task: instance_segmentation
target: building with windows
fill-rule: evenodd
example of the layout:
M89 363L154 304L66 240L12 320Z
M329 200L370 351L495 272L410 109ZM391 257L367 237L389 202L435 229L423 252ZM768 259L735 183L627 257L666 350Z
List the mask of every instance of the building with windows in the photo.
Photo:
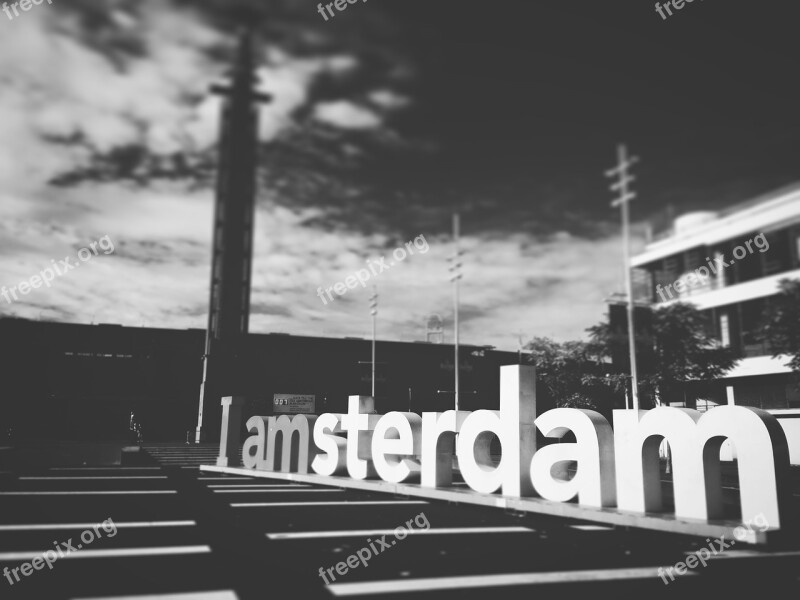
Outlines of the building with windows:
M767 410L780 418L785 429L792 430L800 442L800 396L796 376L786 365L788 358L774 356L768 340L762 340L759 333L767 304L779 291L779 281L783 279L800 279L800 183L718 212L693 212L677 217L662 230L652 232L650 241L642 252L632 258L635 279L638 283L637 300L646 300L656 307L676 302L689 302L708 314L713 335L724 345L734 349L740 360L717 385L697 387L697 393L687 396L687 405L703 410L725 403L756 407ZM800 447L794 449L793 463L800 461Z

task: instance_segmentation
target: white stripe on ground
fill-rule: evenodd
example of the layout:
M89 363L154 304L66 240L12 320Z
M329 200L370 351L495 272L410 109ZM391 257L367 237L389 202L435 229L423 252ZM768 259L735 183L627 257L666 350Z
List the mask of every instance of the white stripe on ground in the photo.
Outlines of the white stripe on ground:
M222 591L184 592L183 593L127 596L112 596L84 598L74 598L70 600L240 600L235 592L230 590Z
M35 530L90 529L103 523L54 523L52 524L0 525L0 531L30 531ZM114 523L116 528L135 528L168 527L195 526L196 522L193 520L174 520L172 521L150 521L128 522L120 522Z
M714 560L727 559L762 558L781 558L800 557L800 551L772 551L738 550L727 550L727 549L709 557ZM696 552L687 553L685 554L690 555L696 554Z
M133 548L117 548L97 550L82 549L67 553L58 559L97 558L140 557L174 555L203 554L212 552L208 545L191 545L186 546L145 547ZM25 552L14 552L0 553L0 562L28 561L36 557L41 557L43 553L39 552L23 551Z
M355 506L378 505L414 505L429 504L425 501L327 501L313 502L310 501L306 502L263 502L241 503L231 503L230 507L289 507L312 506Z
M218 489L212 490L216 493L250 493L254 494L269 493L296 493L300 494L311 493L339 493L345 491L341 489L302 489L292 488L288 489L280 488L273 488L271 489Z
M217 477L197 477L197 481L255 481L257 478L249 477L244 477L222 476Z
M310 484L243 484L221 485L211 484L207 486L210 489L263 489L286 488L310 488Z
M629 580L658 578L658 567L549 572L539 573L525 573L447 577L391 580L345 583L332 583L326 588L335 596L361 596L381 594L415 592L425 592L437 590L469 589L514 586L530 586L534 585ZM695 572L687 572L687 575L697 576Z
M615 528L607 526L591 525L571 525L570 527L574 529L585 531L613 531Z
M93 491L22 491L0 492L0 496L19 496L42 495L122 495L133 494L137 495L156 494L177 494L177 490L97 490Z
M19 480L32 481L58 481L81 480L103 480L107 479L114 480L142 480L163 479L167 479L168 477L164 475L154 476L132 476L110 475L104 476L29 476L19 477Z
M277 533L267 533L266 535L270 540L314 539L350 537L364 537L386 535L392 535L397 529L375 529L370 530L322 531ZM529 528L518 526L508 526L506 527L465 527L418 529L406 529L406 533L410 535L445 534L474 534L497 533L530 533L535 531Z
M112 466L80 467L52 467L46 470L55 471L71 471L100 470L160 470L162 467L154 466L141 466L137 467L129 466Z

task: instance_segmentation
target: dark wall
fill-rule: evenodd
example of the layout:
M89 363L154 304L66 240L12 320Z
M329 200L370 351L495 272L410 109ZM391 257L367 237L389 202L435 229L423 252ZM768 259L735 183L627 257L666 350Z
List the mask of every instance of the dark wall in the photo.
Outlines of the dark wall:
M83 325L0 319L0 378L0 435L5 436L8 427L13 427L16 439L117 440L128 437L129 412L134 411L142 427L145 441L184 440L188 429L194 433L202 374L204 331L133 328L109 325ZM234 361L233 384L217 387L217 396L240 394L247 398L246 417L255 414L271 415L273 394L316 394L318 412L345 412L349 395L371 395L371 341L356 339L336 339L256 334L247 336ZM376 409L380 413L409 409L409 387L412 412L441 411L453 408L453 346L379 341L377 347ZM517 354L460 346L460 409L499 408L500 365L517 363ZM218 439L221 411L218 400L203 413L209 441Z
M129 412L134 411L147 440L181 439L185 431L194 427L202 365L204 332L197 330L170 330L98 325L94 326L2 319L0 323L0 378L0 432L4 437L11 426L17 439L118 440L128 438Z

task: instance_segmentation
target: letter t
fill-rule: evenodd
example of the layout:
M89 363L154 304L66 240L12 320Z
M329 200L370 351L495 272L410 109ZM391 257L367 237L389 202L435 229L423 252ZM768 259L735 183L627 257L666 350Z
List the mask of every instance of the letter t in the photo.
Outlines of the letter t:
M342 430L347 431L347 469L351 478L360 480L377 475L371 459L371 439L374 428L380 418L379 415L374 414L374 399L366 396L349 396L348 413L342 416Z

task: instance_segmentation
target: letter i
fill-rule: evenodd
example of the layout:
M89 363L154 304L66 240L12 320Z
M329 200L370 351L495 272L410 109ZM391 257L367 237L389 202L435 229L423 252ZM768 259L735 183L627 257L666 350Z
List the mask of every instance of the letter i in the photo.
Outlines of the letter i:
M64 556L59 545L56 541L53 541L53 543L60 556L61 557L63 558Z
M55 260L51 260L51 262L56 271L59 276L62 274L57 265Z
M366 261L369 266L371 271L372 271L373 275L377 275L377 274L374 269L373 266L373 263L371 263L371 259L369 259ZM375 262L374 264L378 264L380 263Z
M372 544L371 538L368 538L368 542L373 551L373 552L376 556L378 553L377 549L375 548L373 542Z
M711 269L712 273L717 274L716 265L714 262L713 263L709 257L705 257L708 262L709 268Z

